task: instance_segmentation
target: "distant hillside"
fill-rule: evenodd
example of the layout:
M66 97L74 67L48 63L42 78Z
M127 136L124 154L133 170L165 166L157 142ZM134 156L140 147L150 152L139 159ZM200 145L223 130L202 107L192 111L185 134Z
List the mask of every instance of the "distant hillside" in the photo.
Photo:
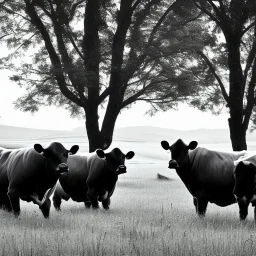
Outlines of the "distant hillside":
M229 130L227 129L208 129L186 130L188 131L180 130L176 130L164 128L143 126L141 127L128 127L116 129L114 134L114 138L122 138L127 140L136 141L156 141L167 140L171 142L179 138L180 138L187 142L193 140L200 142L200 144L221 143L229 143L230 139ZM256 141L256 133L248 133L247 138L248 141Z
M49 136L54 136L58 134L63 133L63 131L53 130L35 129L31 128L17 127L4 125L0 125L0 139L26 139L41 138Z
M203 129L183 131L156 127L142 126L137 127L128 127L116 129L114 133L114 141L129 142L138 142L142 143L153 142L157 142L164 140L171 142L181 137L186 143L192 140L196 140L201 144L207 144L230 143L229 133L229 129ZM71 144L73 143L84 144L88 144L88 140L86 136L86 131L85 127L79 127L71 131L63 131L49 130L26 128L0 125L0 146L10 143L16 146L24 146L31 145L31 143L37 142L46 143L54 141L58 141ZM247 134L247 141L250 142L256 141L256 132Z

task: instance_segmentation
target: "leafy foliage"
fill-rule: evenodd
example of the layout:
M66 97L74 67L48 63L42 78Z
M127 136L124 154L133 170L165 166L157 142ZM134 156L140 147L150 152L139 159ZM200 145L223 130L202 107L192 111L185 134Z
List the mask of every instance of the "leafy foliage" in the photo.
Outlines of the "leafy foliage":
M13 71L12 81L16 81L21 86L26 88L27 93L16 101L16 107L25 111L36 112L42 105L52 105L61 106L70 110L73 116L86 115L87 133L90 124L94 131L98 130L97 110L99 106L106 105L106 114L103 120L102 130L92 136L112 137L111 133L120 110L137 101L147 101L151 106L150 115L159 110L165 110L176 107L178 102L187 102L204 110L221 105L223 101L219 94L220 90L216 86L216 82L206 66L198 57L198 52L207 51L207 47L216 45L216 37L212 34L200 12L194 5L192 1L182 0L171 1L163 0L122 0L118 1L60 0L11 0L0 3L0 21L2 25L0 30L2 41L7 44L12 53L1 59L1 68L5 68Z

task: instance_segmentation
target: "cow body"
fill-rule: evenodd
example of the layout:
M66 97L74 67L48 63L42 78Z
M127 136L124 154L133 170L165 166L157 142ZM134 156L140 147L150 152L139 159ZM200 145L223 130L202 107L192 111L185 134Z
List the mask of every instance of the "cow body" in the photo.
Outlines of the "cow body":
M61 200L69 200L70 198L77 202L84 202L86 207L90 207L91 206L96 209L99 207L98 202L99 200L105 209L109 209L110 203L110 198L114 191L116 183L118 179L118 175L126 172L126 168L124 165L125 159L131 159L135 154L131 151L124 155L119 148L115 148L109 153L105 154L102 150L98 150L94 153L89 155L80 155L72 156L68 159L69 173L61 176L57 185L53 198L54 205L57 210L60 210Z
M169 163L169 168L174 168L181 179L193 197L196 211L200 216L204 216L205 214L208 202L210 202L222 207L227 206L236 202L236 200L233 194L233 190L235 182L233 173L234 165L234 161L236 160L245 153L244 151L239 153L230 153L214 151L199 147L197 149L197 142L194 141L187 145L180 139L170 146L169 143L165 141L161 142L163 148L171 151L172 159Z
M38 204L43 214L46 218L49 217L50 205L51 203L49 197L53 190L54 186L61 174L68 171L67 160L69 154L75 154L79 147L74 145L70 150L65 149L62 144L55 142L50 144L50 146L45 149L39 144L35 144L33 148L28 148L9 150L3 150L0 154L0 207L10 211L12 210L17 217L20 213L20 199Z
M240 217L241 219L245 219L247 217L248 213L248 207L250 203L251 203L253 207L255 207L256 205L256 160L255 153L251 155L249 153L245 156L240 158L234 163L235 165L234 174L235 180L235 184L233 192L237 200L239 207ZM256 208L254 208L254 217L256 222Z

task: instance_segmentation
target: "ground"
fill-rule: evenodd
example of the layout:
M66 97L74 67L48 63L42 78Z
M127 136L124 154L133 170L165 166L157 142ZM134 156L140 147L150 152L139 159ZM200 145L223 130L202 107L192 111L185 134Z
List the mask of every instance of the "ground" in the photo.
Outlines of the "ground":
M237 204L222 208L209 203L205 218L200 218L196 215L191 196L175 172L167 168L170 153L162 149L160 143L143 141L114 141L112 148L118 145L125 154L132 149L135 153L134 159L126 162L127 173L120 176L111 203L110 210L106 211L102 207L98 210L86 209L83 204L70 201L62 203L62 211L57 212L52 205L49 219L44 219L38 207L31 203L21 202L21 215L17 219L9 213L0 211L0 255L96 255L178 255L256 255L256 244L255 226L253 216L253 209L249 207L249 215L245 221L240 223ZM157 172L167 176L171 179L167 181L157 179ZM212 144L211 148L227 150L226 145ZM69 144L67 141L63 142L67 147L78 142L74 139L69 139ZM85 151L87 144L81 144L81 151Z

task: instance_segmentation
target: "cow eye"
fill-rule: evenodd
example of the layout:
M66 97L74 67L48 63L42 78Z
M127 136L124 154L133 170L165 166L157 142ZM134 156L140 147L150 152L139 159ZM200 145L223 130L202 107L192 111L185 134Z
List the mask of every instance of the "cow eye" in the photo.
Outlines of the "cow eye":
M65 157L68 157L68 152L66 152L62 155Z

